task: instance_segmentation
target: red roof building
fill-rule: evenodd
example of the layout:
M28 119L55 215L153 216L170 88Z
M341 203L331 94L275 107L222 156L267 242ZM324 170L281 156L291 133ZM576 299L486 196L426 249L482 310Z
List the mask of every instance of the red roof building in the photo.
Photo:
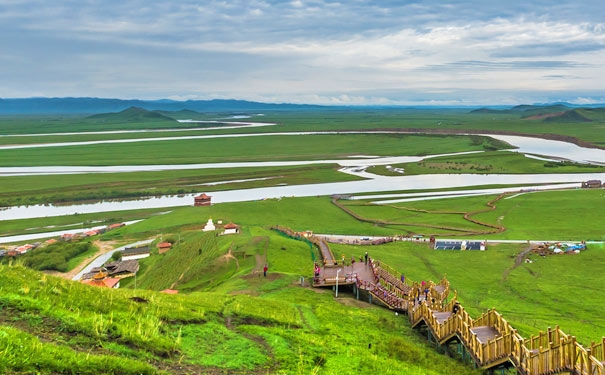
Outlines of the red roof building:
M170 250L172 246L173 245L169 242L162 242L157 245L159 254L162 254Z
M45 243L50 244L52 244L58 242L56 239L50 239L46 241L45 242Z
M211 204L211 196L209 196L204 193L194 198L194 206L210 206Z
M224 225L224 230L223 234L235 234L239 233L239 226L235 224L231 223Z
M116 278L106 278L102 279L98 279L86 280L82 281L82 283L90 285L99 287L114 288L119 288L119 285L120 279Z
M109 231L110 230L118 228L125 226L125 224L123 223L118 223L110 225L108 227Z
M177 294L180 292L177 290L170 289L167 289L160 291L160 293L168 294L175 295L173 294Z

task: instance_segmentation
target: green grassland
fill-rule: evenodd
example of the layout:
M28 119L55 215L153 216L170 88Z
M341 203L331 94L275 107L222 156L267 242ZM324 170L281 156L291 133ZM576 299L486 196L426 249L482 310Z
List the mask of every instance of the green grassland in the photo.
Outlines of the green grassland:
M495 210L474 215L473 218L488 223L502 225L508 229L504 232L480 237L495 239L532 240L600 240L605 237L605 212L602 208L605 203L604 190L599 189L593 190L573 190L538 192L531 192L516 196L511 195L497 202ZM466 212L475 211L487 208L486 203L496 197L494 194L485 196L439 199L423 201L392 203L385 206L377 205L366 209L373 218L391 217L395 211L391 206L432 211L459 211ZM446 223L441 214L425 214L424 218L431 223ZM352 206L353 211L359 212L357 208ZM456 215L447 215L448 219L453 220L450 216ZM433 215L437 216L433 219L429 219ZM408 211L410 216L413 212Z
M340 158L363 154L383 156L416 155L428 155L436 152L445 153L480 150L491 150L509 147L504 143L488 137L471 136L416 135L398 134L350 134L344 135L270 136L266 136L226 138L103 144L74 146L0 150L0 165L5 166L85 165L121 165L176 164L252 161L295 160L314 160Z
M476 215L477 219L493 222L497 222L510 229L497 236L503 239L526 239L588 240L602 240L605 236L605 190L591 190L554 191L541 193L528 193L509 199L503 199L497 203L498 210Z
M328 196L213 205L209 207L186 207L104 234L101 239L129 240L159 234L176 243L169 252L142 259L137 279L123 279L120 291L96 288L50 277L18 266L0 266L0 371L19 373L83 373L137 374L170 373L309 373L326 374L345 373L472 374L472 367L438 354L409 325L405 317L355 299L344 288L336 301L330 292L298 287L299 276L309 277L315 251L305 242L292 240L266 228L274 223L302 230L372 235L371 230L395 233L396 229L357 222L330 202ZM494 307L526 337L546 327L558 325L584 343L597 339L605 332L605 322L600 315L604 303L597 290L604 280L601 272L579 272L585 269L599 270L605 265L605 254L597 244L577 256L531 257L535 262L514 267L515 258L527 245L491 245L486 252L434 251L426 245L401 242L377 246L331 245L335 254L361 256L365 251L399 270L412 280L437 280L446 274L465 307L474 315ZM603 190L579 190L527 194L500 202L520 206L506 211L520 217L544 203L551 213L582 201L583 217L593 218L596 226L604 222L598 207ZM475 209L490 196L405 203L411 206L428 208ZM208 217L242 225L241 234L219 237L199 231ZM522 222L518 217L510 222L513 231L525 226L561 235L561 228L542 221ZM155 292L167 288L180 289L180 295L165 295ZM263 278L259 266L269 264L269 277ZM34 355L41 360L31 362L22 358ZM523 204L512 202L525 196ZM560 207L553 208L555 199Z
M586 344L600 339L605 332L605 320L600 312L603 308L603 300L599 285L604 281L602 273L597 271L605 265L605 250L599 245L591 245L587 251L577 255L569 255L542 257L534 255L528 256L535 262L514 267L515 257L527 246L511 244L491 245L486 252L474 251L430 250L427 246L408 243L395 243L361 248L344 245L332 245L334 253L360 256L364 251L399 270L412 280L436 280L446 274L463 305L475 316L494 307L526 337L541 330L558 325L569 334L577 336L580 341Z
M591 122L577 122L537 121L521 119L519 114L471 113L465 109L378 109L374 110L353 110L271 113L267 113L263 120L269 122L279 121L287 126L291 131L306 130L346 130L399 128L404 129L444 129L467 130L486 130L532 134L555 134L574 137L596 145L605 145L605 120L598 118Z
M107 239L127 235L158 234L165 228L176 228L180 226L200 227L209 217L251 226L281 225L290 227L296 230L311 230L317 233L365 235L387 235L417 233L427 233L427 228L418 228L413 225L405 226L380 225L359 221L332 204L330 197L309 197L305 198L289 198L250 202L227 203L204 207L187 207L176 209L169 214L152 217L144 221L106 234ZM496 203L496 210L486 213L478 214L472 217L492 224L500 224L508 228L505 232L481 237L522 240L578 240L601 239L604 234L605 212L603 208L603 190L572 190L528 193L509 199L502 199ZM466 224L461 220L462 214L426 214L397 209L389 206L360 206L357 201L346 202L352 210L377 219L394 219L412 223L474 228L474 224ZM474 211L487 208L486 203L496 195L485 196L441 199L392 204L397 207L407 207L432 211Z
M311 164L300 166L236 168L226 168L191 170L174 170L147 172L112 173L18 176L3 177L0 186L0 206L24 205L110 199L146 197L160 195L174 195L199 192L205 190L216 191L274 186L281 184L293 185L357 180L361 178L352 175L338 172L339 165L334 164ZM250 179L269 178L265 180L234 182L230 183L204 186L207 183Z
M597 173L605 171L605 167L594 165L566 162L552 162L533 159L515 152L497 152L486 152L477 154L444 156L413 163L392 164L391 168L403 168L406 175L433 174L527 174L552 173ZM382 166L373 166L366 170L371 173L388 176L401 176L402 174Z
M276 112L266 111L264 117L243 120L248 121L277 122L279 126L251 129L235 129L227 132L244 133L248 132L345 130L400 128L431 129L487 130L533 134L555 134L574 137L601 146L605 144L605 120L601 110L579 109L572 110L591 122L557 118L541 120L522 119L523 113L518 111L511 113L478 112L472 113L466 109L436 109L330 109L310 111L282 111ZM148 121L134 122L129 118L107 121L102 121L74 116L0 116L0 134L11 134L90 131L198 127L199 124L186 124L173 121ZM103 135L92 138L80 138L85 136L63 136L52 141L71 141L89 139L112 139L121 135ZM213 119L227 116L209 113L197 115L196 119ZM47 141L46 137L42 140L19 139L26 143ZM133 138L150 136L142 133L127 136ZM541 109L535 109L532 114L540 113ZM175 114L167 114L170 118Z
M335 301L329 293L286 285L275 288L275 282L261 280L259 297L211 292L198 292L180 295L165 295L143 290L111 290L92 287L39 274L21 267L0 266L0 286L3 292L0 298L0 372L21 374L34 372L44 374L143 374L170 373L174 374L213 373L248 374L252 373L337 374L378 372L388 374L477 374L470 367L437 353L411 330L405 318L375 306Z

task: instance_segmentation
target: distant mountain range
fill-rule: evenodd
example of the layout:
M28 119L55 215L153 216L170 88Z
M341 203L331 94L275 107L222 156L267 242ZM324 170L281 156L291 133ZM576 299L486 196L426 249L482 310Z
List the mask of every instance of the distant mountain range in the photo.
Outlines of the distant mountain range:
M147 101L143 100L130 100L95 98L25 98L23 99L0 99L0 114L92 114L122 111L131 107L135 107L148 110L176 111L189 110L200 112L234 112L298 110L309 110L327 108L319 105L280 104L263 103L240 100L224 100L220 99L208 100L190 100L186 101L162 100Z
M159 100L131 100L81 97L75 98L42 98L0 99L0 115L18 114L100 114L112 112L116 113L133 107L159 113L169 117L176 112L183 111L220 113L276 111L299 111L337 109L401 109L420 110L443 109L471 109L473 106L428 106L424 105L410 106L329 106L281 103L265 103L241 100L222 99L177 101L165 99ZM580 106L568 103L554 103L550 104L522 105L513 107L501 106L488 106L471 111L471 113L512 114L518 114L524 118L536 115L564 112L576 109L590 110L592 108L605 107L605 104L595 104ZM589 116L588 121L595 121ZM138 112L135 117L142 115ZM566 115L563 119L571 115Z
M580 107L572 108L568 105L564 104L555 104L553 105L521 105L506 109L481 108L470 111L470 113L479 114L510 115L514 115L526 120L540 120L544 122L576 123L581 122L605 121L605 107Z

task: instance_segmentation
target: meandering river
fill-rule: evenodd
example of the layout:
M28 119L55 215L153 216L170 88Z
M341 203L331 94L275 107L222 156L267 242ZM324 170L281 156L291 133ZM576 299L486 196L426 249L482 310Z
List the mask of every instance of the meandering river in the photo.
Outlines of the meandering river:
M10 167L0 168L0 175L40 174L128 172L158 170L277 166L325 163L335 163L347 168L345 172L359 175L368 179L359 181L289 186L282 186L214 192L204 191L212 196L215 203L249 201L285 197L303 197L323 195L430 189L457 188L485 185L502 184L511 185L536 184L575 183L592 179L605 180L605 173L513 175L487 174L469 174L401 176L377 176L364 171L365 166L382 165L419 161L428 157L401 156L372 158L360 157L353 159L260 162L166 165L89 167L60 166L52 167ZM192 205L194 194L180 196L168 196L152 197L136 200L112 201L70 205L41 205L9 207L0 211L0 220L22 219L41 217L150 208L160 208ZM530 137L495 135L486 135L518 147L508 151L544 156L551 158L605 164L605 150L584 148L570 143ZM343 134L343 132L296 132L292 133L269 133L214 135L200 136L204 138L288 135ZM357 131L345 134L382 134L397 133L388 131L372 132ZM134 142L147 140L117 140L123 142ZM74 142L80 144L94 144L97 142ZM44 147L49 145L38 145Z

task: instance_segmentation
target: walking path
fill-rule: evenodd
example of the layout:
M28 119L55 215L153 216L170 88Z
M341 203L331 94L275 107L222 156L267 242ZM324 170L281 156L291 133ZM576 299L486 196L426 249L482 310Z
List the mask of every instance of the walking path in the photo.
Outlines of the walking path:
M568 374L587 375L605 375L605 339L586 348L577 342L575 337L566 334L557 327L526 339L494 309L488 311L478 317L473 319L457 300L457 293L448 301L450 289L449 281L444 277L437 285L430 281L423 285L407 280L403 281L400 273L387 265L368 257L369 260L348 265L342 264L332 264L330 259L321 266L319 274L315 274L313 287L321 287L343 285L351 285L357 299L367 296L369 303L376 302L392 310L406 312L413 327L425 326L430 340L434 340L439 347L457 341L463 359L470 358L476 367L493 372L495 368L514 367L519 374L526 375ZM331 253L327 243L310 236L305 240L323 244L320 254ZM280 231L291 230L281 227Z

